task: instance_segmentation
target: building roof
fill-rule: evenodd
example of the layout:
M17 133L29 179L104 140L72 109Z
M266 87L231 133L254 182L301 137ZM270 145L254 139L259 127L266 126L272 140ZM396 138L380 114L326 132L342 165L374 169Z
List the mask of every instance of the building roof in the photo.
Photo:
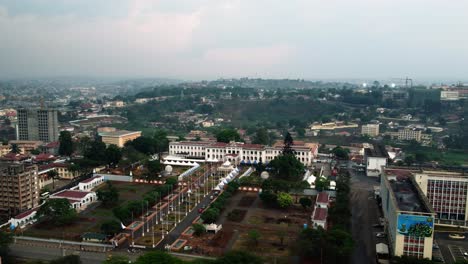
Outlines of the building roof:
M326 221L328 214L328 210L325 208L316 207L314 211L313 218L313 220L318 221Z
M26 211L15 216L14 219L21 219L26 217L37 211L40 208L36 207L38 208L34 208Z
M317 198L316 202L319 203L328 203L329 201L329 197L328 193L324 192L320 192L317 197Z
M91 239L100 240L104 240L108 237L104 234L91 232L86 232L88 233L84 233L81 237L84 239Z
M99 175L95 176L94 176L90 178L84 180L79 183L87 183L91 182L96 179L101 178L103 177Z
M53 194L52 196L56 198L68 198L74 200L81 199L85 197L87 195L91 193L91 192L82 191L72 190L63 190L63 191Z
M390 170L385 170L385 178L388 182L394 197L399 210L413 212L420 212L429 213L433 211L429 204L425 202L423 197L422 191L418 191L418 188L413 179L410 172L409 176L405 173L400 170L393 170L393 174Z
M45 145L46 148L58 148L60 144L59 141L53 141L55 142L51 142Z
M141 131L134 131L120 130L116 130L118 131L104 132L100 132L99 135L105 137L119 137L136 134L139 133L141 134Z
M35 159L37 161L47 161L56 159L54 155L47 153L41 153L37 155L36 154Z
M0 158L0 159L10 161L17 161L24 160L29 158L29 156L21 154L11 152Z
M388 158L388 154L385 148L385 146L381 145L374 145L374 147L372 148L365 148L365 155L368 157L375 157L384 158Z

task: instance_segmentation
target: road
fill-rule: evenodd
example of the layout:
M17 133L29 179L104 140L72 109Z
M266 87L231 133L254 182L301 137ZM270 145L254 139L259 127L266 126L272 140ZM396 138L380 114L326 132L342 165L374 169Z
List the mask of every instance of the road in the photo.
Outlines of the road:
M463 254L468 251L468 243L466 238L461 240L451 239L448 237L449 233L447 232L436 232L434 237L437 242L437 244L440 248L440 252L442 255L446 263L453 263L460 260L468 260L468 257ZM465 236L468 236L468 234L465 233Z
M352 231L352 235L355 242L355 248L352 257L352 263L359 264L375 264L375 247L376 243L385 242L384 239L376 239L375 233L384 231L373 228L373 225L379 222L380 213L376 201L373 197L373 187L379 185L377 178L369 178L361 173L359 174L354 173L354 170L350 169L351 177L351 193L350 193L352 220L351 218Z

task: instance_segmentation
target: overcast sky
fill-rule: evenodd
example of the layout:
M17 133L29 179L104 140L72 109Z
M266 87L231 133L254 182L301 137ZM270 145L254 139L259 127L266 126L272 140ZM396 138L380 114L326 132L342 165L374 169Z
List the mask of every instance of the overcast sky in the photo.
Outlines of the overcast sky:
M468 1L464 0L239 0L6 0L0 0L0 78L70 76L143 77L164 77L190 79L229 77L297 78L313 79L346 78L395 78L408 76L421 79L451 78L455 80L468 79Z

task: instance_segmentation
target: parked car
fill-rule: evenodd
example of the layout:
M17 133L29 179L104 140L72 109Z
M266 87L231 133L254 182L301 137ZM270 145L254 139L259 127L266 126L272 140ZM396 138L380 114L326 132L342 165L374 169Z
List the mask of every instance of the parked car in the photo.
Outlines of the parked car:
M201 213L199 214L203 213L204 209L203 208L199 208L198 211L198 213Z
M385 235L387 234L383 233L380 232L376 234L376 237L380 238L384 238L387 236Z
M465 239L465 236L461 234L453 233L451 234L449 234L449 238L454 239L458 239L460 240Z

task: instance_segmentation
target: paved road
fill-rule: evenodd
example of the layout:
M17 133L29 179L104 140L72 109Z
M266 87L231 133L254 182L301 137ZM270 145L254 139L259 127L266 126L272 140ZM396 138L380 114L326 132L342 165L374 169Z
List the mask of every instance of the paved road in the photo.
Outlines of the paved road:
M446 263L453 263L458 260L464 260L466 256L462 256L464 252L468 252L468 243L467 239L460 240L452 239L448 238L449 233L441 232L436 232L434 238L436 239L437 243L440 248L440 252L442 255ZM465 236L468 236L466 233ZM466 260L468 260L467 256Z
M107 253L88 252L67 250L63 253L61 249L57 248L31 247L30 245L12 244L10 247L12 255L27 259L42 260L49 261L65 255L76 254L80 255L82 262L88 264L99 264L107 258L109 254L113 254L117 255L119 254L114 252L105 254ZM136 258L132 256L128 256L134 259ZM123 255L125 253L119 253Z
M375 264L375 244L382 242L387 243L382 239L376 239L375 234L382 231L373 228L373 224L379 223L379 210L376 201L373 197L373 187L379 184L376 178L370 178L361 174L356 175L352 169L350 169L351 177L351 209L352 217L351 221L353 238L355 242L355 249L352 258L352 263L359 264Z

